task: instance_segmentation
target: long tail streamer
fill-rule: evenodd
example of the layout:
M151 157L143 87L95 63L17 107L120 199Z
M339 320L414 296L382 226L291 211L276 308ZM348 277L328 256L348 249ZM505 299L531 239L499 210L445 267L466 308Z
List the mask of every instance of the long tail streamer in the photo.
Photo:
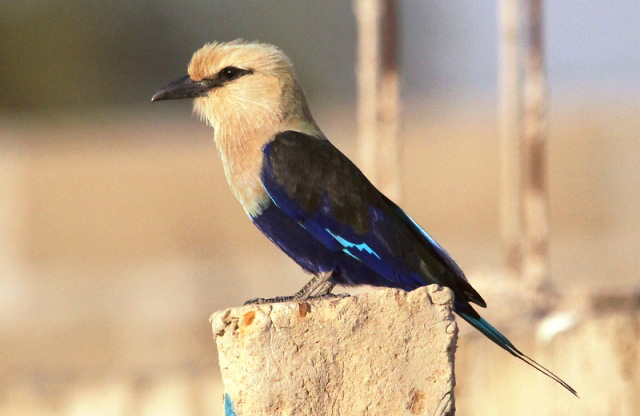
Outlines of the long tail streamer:
M577 391L553 373L520 351L503 335L483 318L469 305L464 305L456 304L456 312L465 320L499 346L515 357L521 360L552 379L564 387L574 395L578 397Z

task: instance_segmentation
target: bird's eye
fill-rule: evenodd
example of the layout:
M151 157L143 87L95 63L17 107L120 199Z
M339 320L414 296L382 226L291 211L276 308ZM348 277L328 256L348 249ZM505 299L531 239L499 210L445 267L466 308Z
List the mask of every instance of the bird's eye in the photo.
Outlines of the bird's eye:
M243 70L239 68L231 66L223 68L220 72L220 78L225 81L230 81L235 79L239 77L245 73L245 70Z

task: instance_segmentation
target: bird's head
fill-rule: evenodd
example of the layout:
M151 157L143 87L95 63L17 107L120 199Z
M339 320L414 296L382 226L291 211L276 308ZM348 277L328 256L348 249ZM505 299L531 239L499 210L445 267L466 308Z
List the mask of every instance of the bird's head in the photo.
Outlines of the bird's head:
M297 82L291 62L281 50L274 46L260 43L238 40L227 43L212 43L204 46L194 54L188 67L188 74L162 88L152 97L152 101L189 98L194 98L194 110L216 130L216 142L221 134L226 141L253 134L259 131L265 134L274 134L287 129L304 130L312 131L317 129L309 112L302 90Z

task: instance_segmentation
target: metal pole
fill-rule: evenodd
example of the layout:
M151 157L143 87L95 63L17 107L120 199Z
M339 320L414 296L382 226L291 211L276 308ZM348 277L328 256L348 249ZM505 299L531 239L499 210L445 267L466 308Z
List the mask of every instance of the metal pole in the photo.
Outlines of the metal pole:
M544 55L543 0L528 0L528 32L525 65L524 128L525 160L524 202L525 212L525 226L527 242L525 247L524 274L536 287L542 288L548 285L550 276L548 253L549 220L548 207L548 196L546 172L547 112L547 93Z
M354 6L358 27L358 58L357 69L358 91L358 124L359 128L358 147L358 154L360 166L372 182L391 198L397 201L400 196L400 147L398 138L399 90L397 47L397 9L395 0L354 0Z
M398 202L401 196L401 145L398 135L398 122L400 110L398 64L398 57L397 48L398 40L397 29L398 25L396 0L385 0L382 21L382 40L381 73L378 110L379 136L379 149L380 153L379 164L380 185L388 197Z
M358 28L358 55L356 72L358 85L358 139L357 146L360 167L374 184L378 184L378 174L376 160L379 139L377 122L379 66L380 58L379 38L381 0L354 0L354 7Z

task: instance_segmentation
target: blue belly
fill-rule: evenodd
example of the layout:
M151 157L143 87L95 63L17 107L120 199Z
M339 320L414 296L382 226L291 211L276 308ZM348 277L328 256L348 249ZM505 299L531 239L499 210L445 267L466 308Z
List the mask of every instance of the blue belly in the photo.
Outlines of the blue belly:
M270 204L267 208L262 211L258 216L252 218L253 222L262 232L267 237L299 265L307 271L316 274L322 272L334 271L337 267L336 258L336 254L329 250L318 241L309 235L303 227L297 222L286 215L274 204Z
M357 260L341 251L332 251L308 233L300 224L284 213L275 204L270 204L258 216L251 218L255 225L275 244L306 271L315 274L322 272L333 272L332 280L338 284L352 286L365 284L375 286L394 287L411 290L416 287L407 288L402 279L392 280L386 279Z

